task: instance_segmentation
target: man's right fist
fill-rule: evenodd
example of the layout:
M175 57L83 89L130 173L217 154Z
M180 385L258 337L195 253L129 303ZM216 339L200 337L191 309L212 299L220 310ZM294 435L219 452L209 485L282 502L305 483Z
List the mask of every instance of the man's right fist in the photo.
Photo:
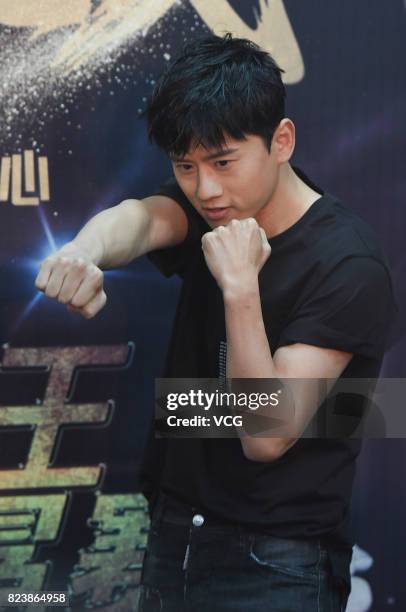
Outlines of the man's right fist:
M58 251L45 259L41 265L40 270L35 281L36 287L51 298L55 298L61 303L67 305L70 311L79 313L86 318L91 319L104 307L107 298L103 288L103 272L92 261L89 255L73 242L69 242Z

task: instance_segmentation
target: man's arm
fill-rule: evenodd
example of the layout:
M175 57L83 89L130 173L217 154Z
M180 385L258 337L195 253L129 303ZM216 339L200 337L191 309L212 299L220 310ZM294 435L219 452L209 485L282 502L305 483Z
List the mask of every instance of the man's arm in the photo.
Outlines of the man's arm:
M244 453L249 459L259 461L272 461L278 458L296 442L324 398L320 394L319 379L330 379L324 390L325 396L330 391L335 381L343 371L352 357L351 353L303 344L294 344L282 347L272 355L267 337L262 314L258 280L258 273L270 254L271 250L264 233L252 218L242 221L233 221L226 227L221 227L203 236L202 245L208 266L223 292L227 339L227 378L309 379L285 381L291 393L295 409L294 419L286 428L286 436L278 438L240 435Z
M103 269L125 265L137 257L157 249L177 245L185 239L188 228L187 216L177 202L165 196L157 195L141 200L126 200L114 207L104 210L89 221L72 241L63 246L60 250L46 258L42 264L35 282L36 286L48 296L68 305L69 310L78 312L87 318L93 317L106 304L106 296L103 287Z
M258 287L248 294L242 289L224 297L227 340L227 377L231 379L236 378L260 378L281 380L292 396L284 403L281 395L281 406L285 407L291 419L288 424L280 429L279 435L285 437L254 437L247 435L241 437L244 454L250 459L258 461L272 461L278 458L294 444L306 428L321 403L349 362L352 357L350 353L298 343L278 348L272 356L263 322L259 291ZM324 388L318 382L327 378ZM266 409L255 412L266 415ZM295 408L292 416L290 410L292 403Z

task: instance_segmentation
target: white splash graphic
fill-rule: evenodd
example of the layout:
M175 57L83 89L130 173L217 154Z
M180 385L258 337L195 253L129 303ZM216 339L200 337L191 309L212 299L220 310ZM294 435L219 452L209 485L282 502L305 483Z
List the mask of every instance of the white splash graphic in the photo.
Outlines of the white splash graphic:
M137 36L145 36L151 27L163 17L169 9L180 5L179 0L104 0L93 13L90 19L83 23L65 43L52 63L53 68L59 68L67 73L97 58L102 61L103 57L112 53Z
M145 35L151 26L164 16L171 7L181 4L175 0L105 0L92 15L91 20L81 26L58 53L53 65L61 67L66 71L78 67L96 55L110 51L122 45L125 41L134 37L134 24L141 35ZM285 82L292 83L299 81L304 76L304 67L301 54L287 15L282 0L260 0L260 11L256 15L256 28L252 29L239 16L226 0L209 1L205 0L190 0L191 4L211 30L218 34L231 31L234 35L252 40L272 54L286 71Z
M89 16L92 4L92 0L70 0L66 4L57 0L19 0L17 3L9 0L0 0L0 22L6 25L17 27L27 27L33 29L32 36L34 38L51 31L64 26L80 24Z
M70 127L69 114L77 102L79 92L89 89L96 98L111 83L110 94L114 96L116 90L134 84L141 61L147 54L156 59L161 58L161 66L171 58L171 45L163 42L168 31L174 33L181 39L192 38L206 27L219 34L229 30L238 36L249 38L270 52L285 70L285 83L295 83L303 77L304 71L302 56L285 10L283 0L260 0L260 10L256 17L256 28L251 29L226 0L114 0L70 0L66 3L59 0L0 0L0 111L3 117L0 133L4 155L8 146L19 152L29 133L35 137L29 145L40 153L42 130L55 115L66 116L66 125ZM120 62L120 56L130 52L132 60L126 64ZM146 47L145 38L154 26L156 32ZM186 19L177 19L180 9ZM186 23L192 24L186 33ZM153 74L148 82L153 85Z
M282 0L260 0L260 12L256 14L257 27L253 30L241 19L226 0L209 1L205 0L190 0L193 5L202 18L214 32L220 35L225 32L231 32L236 36L252 40L272 55L280 66L285 70L284 81L286 84L299 82L304 77L304 65L301 53Z
M73 109L80 110L77 105L83 91L91 110L95 110L95 98L102 94L113 95L121 89L136 85L141 60L147 55L156 59L159 55L162 63L170 59L170 45L163 42L163 31L157 20L165 24L164 16L169 9L166 25L170 31L171 16L182 3L176 0L148 0L148 11L146 0L71 0L65 4L57 0L21 0L17 3L7 0L0 0L0 110L3 120L0 125L1 153L8 154L22 151L22 145L27 146L27 142L38 154L43 148L41 136L49 122L56 116L65 118L67 131L71 128L82 129L80 123L71 127L70 114ZM146 51L144 37L153 25L157 25L157 33ZM130 53L130 61L122 62L119 56ZM151 10L153 3L160 11Z

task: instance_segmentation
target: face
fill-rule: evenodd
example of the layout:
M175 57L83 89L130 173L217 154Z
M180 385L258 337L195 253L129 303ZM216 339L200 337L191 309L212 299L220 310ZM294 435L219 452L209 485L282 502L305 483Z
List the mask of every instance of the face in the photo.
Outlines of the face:
M250 217L259 219L266 213L277 185L279 173L280 161L273 141L270 153L261 137L254 135L247 135L245 141L235 140L226 136L223 150L206 149L202 146L191 148L183 158L171 158L175 177L182 190L197 211L212 228L229 223L233 219L244 219Z

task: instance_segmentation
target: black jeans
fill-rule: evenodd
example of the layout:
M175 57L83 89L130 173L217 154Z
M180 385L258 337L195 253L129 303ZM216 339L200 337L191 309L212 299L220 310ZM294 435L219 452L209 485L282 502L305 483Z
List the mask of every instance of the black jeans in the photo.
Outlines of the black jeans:
M283 539L250 530L241 525L215 523L193 508L177 508L176 504L165 502L161 497L152 518L141 581L139 612L344 612L349 589L333 580L330 561L331 553L318 539Z

